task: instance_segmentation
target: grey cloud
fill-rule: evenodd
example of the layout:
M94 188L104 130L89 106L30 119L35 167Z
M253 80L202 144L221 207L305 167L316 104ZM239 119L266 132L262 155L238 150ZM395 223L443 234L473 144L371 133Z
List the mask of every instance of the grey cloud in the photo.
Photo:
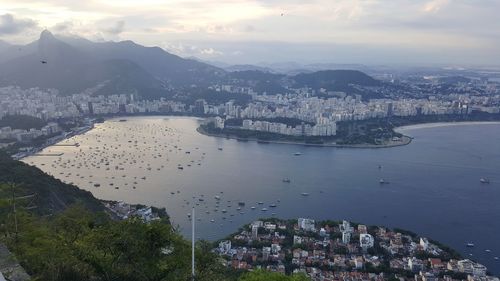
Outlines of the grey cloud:
M357 63L366 65L385 64L405 64L412 65L456 63L454 64L500 64L500 55L495 48L490 50L468 49L458 48L454 49L442 48L427 49L416 46L377 46L361 44L341 44L312 42L306 43L295 43L264 41L259 42L209 41L198 42L192 41L185 43L196 45L198 49L213 48L222 53L216 60L231 64L254 64L260 62L282 62L293 61L305 64L331 62L345 64Z
M113 26L109 27L103 29L103 31L109 34L112 34L117 35L121 33L125 30L125 21L121 20L120 20L116 22L115 23Z
M256 31L256 30L255 26L251 25L248 25L244 27L243 30L245 32L252 32Z
M66 22L62 22L58 23L51 28L52 31L59 33L66 32L73 28L73 23L69 21L64 21Z
M216 57L221 56L224 54L222 51L209 46L199 46L188 44L179 43L175 44L170 44L168 43L163 45L164 49L171 53L181 56L188 57L195 56L203 58Z
M0 35L11 35L18 34L28 29L29 29L33 28L37 26L36 22L30 19L22 19L15 17L11 14L3 14L5 15L0 15Z

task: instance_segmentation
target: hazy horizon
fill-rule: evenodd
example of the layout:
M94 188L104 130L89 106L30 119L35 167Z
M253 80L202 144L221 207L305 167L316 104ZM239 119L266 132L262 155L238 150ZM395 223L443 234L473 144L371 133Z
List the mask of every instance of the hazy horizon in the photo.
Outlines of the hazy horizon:
M33 0L4 0L0 9L0 40L18 44L25 44L36 40L42 30L47 29L56 34L79 36L94 41L112 41L131 40L144 46L159 46L167 51L183 57L197 57L204 60L236 64L254 64L284 62L295 62L306 64L323 62L344 64L389 65L397 64L412 65L500 65L500 22L492 20L500 7L500 3L492 0L473 1L467 0L411 0L389 1L378 0L296 1L275 0L271 1L253 0L220 1L210 0L173 1L145 0L138 5L132 1L87 1L75 3L71 1L55 0L40 2Z

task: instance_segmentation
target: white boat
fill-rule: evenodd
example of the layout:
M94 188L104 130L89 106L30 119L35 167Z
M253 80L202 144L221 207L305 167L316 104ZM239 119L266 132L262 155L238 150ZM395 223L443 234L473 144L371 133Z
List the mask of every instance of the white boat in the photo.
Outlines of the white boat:
M309 196L309 193L304 192L300 194L303 196Z
M490 180L486 178L482 178L481 177L480 182L484 184L489 184L490 182Z
M295 156L299 156L303 154L299 152L295 152L294 154Z

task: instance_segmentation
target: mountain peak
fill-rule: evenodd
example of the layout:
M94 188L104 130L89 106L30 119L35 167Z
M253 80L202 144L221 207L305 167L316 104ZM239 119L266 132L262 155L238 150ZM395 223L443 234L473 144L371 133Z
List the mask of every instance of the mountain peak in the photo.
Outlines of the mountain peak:
M45 39L54 38L53 34L48 30L46 29L42 31L40 37L40 39Z

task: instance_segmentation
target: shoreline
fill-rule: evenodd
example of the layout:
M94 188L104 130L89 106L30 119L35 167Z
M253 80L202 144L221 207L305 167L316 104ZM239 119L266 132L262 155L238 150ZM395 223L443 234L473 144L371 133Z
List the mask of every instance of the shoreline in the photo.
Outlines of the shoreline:
M403 134L403 141L395 143L381 145L365 144L337 144L333 143L315 144L291 141L265 140L260 140L256 138L243 138L235 136L229 136L209 133L205 131L199 126L197 127L196 131L201 134L207 136L220 138L233 139L239 141L246 141L259 142L269 144L274 144L297 145L315 147L357 148L370 149L389 148L403 146L411 144L413 137L404 134L403 132L407 130L434 128L450 126L471 125L500 125L500 121L453 121L451 122L442 122L420 123L396 127L393 129L395 132ZM56 142L51 144L46 144L35 149L36 151L31 153L27 153L21 157L15 159L20 160L32 156L46 148L66 140L74 136L84 134L93 129L96 123L93 123L92 127L77 131L69 132L67 135ZM193 116L165 115L157 114L159 115L127 115L109 116L103 117L104 121L103 122L121 118L152 117L174 117L181 118L183 117L200 119L202 120L206 119L205 117Z
M80 127L80 130L79 130L68 132L63 136L57 136L57 138L61 137L57 141L50 143L46 143L40 146L33 149L32 151L23 153L22 156L16 156L18 153L10 156L15 160L21 161L22 160L28 157L35 156L47 148L58 144L62 142L71 138L71 137L84 134L93 129L95 124L93 122L92 126L86 127Z
M396 127L392 130L396 131L394 132L403 133L400 131L421 129L434 128L453 126L470 125L500 125L500 121L456 121L452 122L439 122L423 123L419 123L415 124Z
M249 141L261 143L272 144L277 144L296 145L316 147L324 147L347 148L354 148L371 149L388 148L408 145L412 142L412 138L408 136L404 135L401 142L388 144L379 145L367 144L351 144L353 145L345 144L326 143L322 144L314 144L302 142L288 141L266 140L260 140L256 138L243 138L235 136L229 136L217 134L209 133L204 130L199 126L196 130L199 133L206 136L221 138L232 139L239 141Z

